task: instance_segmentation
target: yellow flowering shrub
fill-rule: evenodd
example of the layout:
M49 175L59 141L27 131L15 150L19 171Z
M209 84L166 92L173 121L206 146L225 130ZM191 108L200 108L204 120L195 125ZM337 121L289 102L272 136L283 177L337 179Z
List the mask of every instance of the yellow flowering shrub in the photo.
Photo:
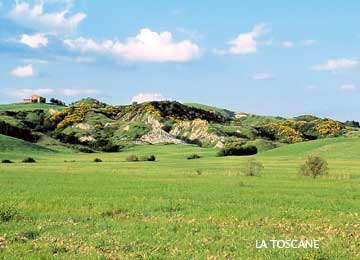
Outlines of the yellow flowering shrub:
M79 105L72 107L70 107L61 111L55 115L55 113L50 119L56 120L60 118L63 119L57 124L56 128L61 129L73 124L83 122L85 118L85 114L90 110L94 108L94 105L93 105L81 103Z
M338 122L334 120L330 119L325 119L315 127L316 131L322 136L326 136L333 135L342 130L343 128L343 126Z
M305 140L304 139L303 136L301 132L296 130L289 126L288 127L289 122L288 122L280 123L271 123L264 126L271 132L271 133L275 135L276 139L277 139L282 142L291 143L301 142Z

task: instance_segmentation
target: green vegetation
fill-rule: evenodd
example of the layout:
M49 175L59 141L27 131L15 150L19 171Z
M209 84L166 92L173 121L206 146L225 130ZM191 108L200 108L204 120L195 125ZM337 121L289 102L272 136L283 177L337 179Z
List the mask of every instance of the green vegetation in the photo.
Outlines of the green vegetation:
M16 103L12 104L0 105L0 111L29 111L42 109L43 110L50 110L48 109L60 110L64 108L65 107L51 104L47 104L39 103L41 104L35 103L28 104L22 103Z
M254 158L249 158L245 163L245 165L243 171L246 176L260 176L261 173L264 168L263 165Z
M217 153L217 156L221 157L222 156L242 156L253 155L257 153L257 148L254 146L233 146L235 147L223 148Z
M129 162L146 161L152 161L152 162L156 161L156 157L153 155L143 155L139 156L132 154L130 154L130 155L126 157L126 161Z
M0 106L0 173L0 259L118 259L355 259L360 257L358 228L360 189L359 182L360 132L354 121L344 124L331 119L323 119L308 115L288 119L239 113L197 104L184 105L177 102L151 102L126 106L111 106L94 99L86 98L65 108L46 104L17 104ZM320 239L320 249L294 250L271 249L259 250L255 248L255 240L274 239ZM296 174L305 161L301 174L315 178L303 178ZM314 153L321 157L307 157Z
M24 163L34 163L37 161L31 157L29 157L24 159L21 161Z
M35 143L45 139L51 140L59 147L92 152L96 151L111 152L116 152L135 144L144 143L156 144L161 143L183 143L196 144L203 147L222 147L235 142L246 143L246 147L255 147L259 153L287 144L325 138L344 136L349 137L360 136L360 129L355 127L357 122L342 123L328 118L321 119L310 115L305 115L289 119L279 117L261 116L235 112L199 104L191 104L185 105L178 102L168 101L157 101L125 106L112 106L91 98L85 98L66 107L44 104L23 104L3 105L0 111L0 134L14 137ZM231 154L236 155L230 150Z
M183 104L192 107L201 109L215 113L217 113L221 115L226 118L232 118L235 116L235 112L225 109L215 107L202 104L194 103L185 103Z
M13 161L5 159L1 160L1 163L13 163Z
M24 158L24 155L30 154L33 156L39 157L48 156L57 152L53 150L36 144L35 144L18 139L0 134L0 153L4 159L20 159Z
M201 156L197 154L193 154L187 157L188 160L199 159L201 158Z
M130 154L130 155L126 157L126 161L129 162L134 162L139 161L139 160L138 156L134 155L135 154Z
M127 259L335 259L357 259L360 255L358 244L359 235L360 165L360 138L331 138L287 145L267 151L251 157L264 166L261 176L254 178L246 177L243 169L247 165L249 157L216 157L217 148L202 148L192 145L146 145L129 147L118 153L100 153L103 163L93 164L94 155L64 151L54 151L32 144L6 137L6 146L0 144L0 159L18 160L27 154L39 162L35 164L0 164L0 244L0 258L5 259L102 259L114 258ZM255 248L255 240L286 239L305 239L320 239L320 249L270 249L260 250ZM295 173L310 153L316 153L328 162L328 175L319 176L316 180L309 178L303 178ZM156 155L156 163L127 163L126 158L131 154L139 158L151 154ZM186 160L189 153L201 156L202 160ZM26 151L11 149L13 145Z
M326 160L318 156L314 155L309 155L307 161L300 167L300 171L299 171L302 176L306 176L313 177L314 179L319 176L324 175L327 173L328 168Z
M5 203L1 203L0 206L0 223L3 222L7 222L15 218L18 214L18 213L17 209L13 206Z

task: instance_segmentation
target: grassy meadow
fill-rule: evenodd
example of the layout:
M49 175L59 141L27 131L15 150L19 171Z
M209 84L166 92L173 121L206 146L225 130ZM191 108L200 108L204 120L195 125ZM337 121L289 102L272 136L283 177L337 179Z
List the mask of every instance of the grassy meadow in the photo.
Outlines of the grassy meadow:
M61 110L63 107L64 106L52 105L54 104L36 103L29 103L31 104L25 103L13 103L11 104L1 104L0 107L0 111L30 111L40 109L44 110L51 109Z
M12 206L18 213L8 221L0 221L0 259L129 259L360 259L360 138L332 138L284 146L255 156L265 167L260 177L245 176L241 170L248 157L216 157L217 149L204 148L188 145L153 145L133 147L119 153L106 153L84 154L62 150L58 151L0 136L0 159L14 160L14 164L0 164L0 213ZM255 241L266 239L320 239L320 249L255 249ZM330 174L316 179L301 177L296 173L309 153L316 153L328 160ZM156 162L125 162L129 154L156 156ZM38 161L33 164L20 163L21 159L30 156ZM186 157L195 153L203 158L187 161ZM95 163L93 158L100 158L103 162Z

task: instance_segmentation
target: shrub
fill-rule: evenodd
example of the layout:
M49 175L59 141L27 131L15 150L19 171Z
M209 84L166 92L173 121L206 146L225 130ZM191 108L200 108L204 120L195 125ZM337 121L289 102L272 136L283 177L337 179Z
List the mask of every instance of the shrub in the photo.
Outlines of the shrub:
M14 206L4 204L0 204L0 221L3 222L7 222L11 220L16 216L18 215L18 211L17 210Z
M34 159L30 157L26 158L21 161L24 163L35 163L36 162L35 159Z
M139 161L147 161L148 157L149 156L140 156L139 159Z
M139 158L135 155L131 154L133 155L130 155L126 157L126 161L131 162L139 161Z
M163 126L162 128L164 131L169 133L171 131L174 124L174 121L166 121Z
M97 163L99 163L103 161L99 158L95 158L93 161Z
M197 159L201 158L202 157L196 154L193 154L187 157L188 160Z
M156 161L156 157L153 155L149 155L151 156L141 156L139 159L139 161Z
M257 148L254 146L240 146L242 147L237 147L225 148L221 149L217 154L217 156L221 157L222 156L240 156L253 155L257 153Z
M14 163L10 160L5 159L0 162L2 163Z
M54 98L51 98L50 101L51 104L56 105L62 106L66 106L65 102L62 101Z
M198 176L202 175L202 171L199 169L197 169L196 172Z
M33 240L37 238L40 234L40 232L36 230L29 230L20 233L15 237L15 241L20 242L26 243L29 240Z
M248 176L260 176L261 172L264 168L262 164L255 159L253 158L251 158L246 161L248 162L246 162L243 170L245 175Z
M299 173L303 176L313 177L314 179L319 176L327 174L328 169L326 160L316 155L309 155L307 161L300 168Z
M90 148L91 147L93 149L105 152L118 152L120 149L120 147L121 146L112 144L109 140L103 139L98 139L100 140L93 141L88 144Z
M148 158L148 161L156 161L156 157L154 155L150 155Z
M82 153L94 153L94 151L86 147L81 147L83 146L79 147L74 147L76 150Z

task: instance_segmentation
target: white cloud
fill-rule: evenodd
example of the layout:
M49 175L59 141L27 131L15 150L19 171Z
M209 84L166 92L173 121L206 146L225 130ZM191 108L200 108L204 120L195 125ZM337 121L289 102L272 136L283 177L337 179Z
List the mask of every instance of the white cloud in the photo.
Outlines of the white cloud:
M195 44L188 40L175 42L170 32L162 32L160 33L154 32L149 29L142 29L136 37L128 38L125 43L118 41L106 40L101 42L97 42L92 39L88 39L80 37L74 40L68 39L63 42L71 49L78 50L84 53L94 53L103 55L112 56L132 61L157 62L184 62L192 60L200 55L200 48Z
M285 41L281 43L281 46L284 48L293 48L294 47L294 43L290 41Z
M356 86L353 84L345 84L339 87L341 88L341 89L345 91L352 91L356 89Z
M158 101L167 100L162 94L158 93L139 93L138 95L134 96L131 100L131 102L135 102L140 103L151 101Z
M317 41L315 40L309 39L302 42L302 44L306 46L311 46L317 44Z
M273 79L273 75L272 74L267 72L262 72L264 73L254 73L256 74L252 75L252 79L255 80L264 80Z
M72 15L68 15L70 10L67 8L58 12L48 13L44 12L44 4L41 2L31 7L29 3L23 1L17 0L14 6L9 15L9 18L21 25L32 28L39 31L53 32L71 32L76 30L78 25L82 21L86 18L86 14L82 13L76 13Z
M230 47L229 48L229 49L225 51L228 53L242 55L256 53L257 51L257 38L258 38L265 34L269 31L265 24L259 24L255 26L251 32L239 34L236 38L229 42ZM220 53L219 50L218 53Z
M317 71L335 71L347 69L351 69L357 66L359 62L358 61L357 59L349 59L341 58L339 59L331 59L326 62L327 63L322 64L318 64L311 67L312 70Z
M32 48L38 48L43 46L47 46L48 42L48 38L44 35L46 34L39 33L37 34L31 35L23 34L21 37L20 42Z
M18 67L14 69L11 73L13 76L18 77L22 77L20 78L26 77L30 77L34 76L34 72L33 68L31 64L21 67Z
M42 96L46 95L51 94L55 91L54 90L49 88L43 88L33 89L23 88L25 89L9 90L7 93L8 96L21 99L28 98L32 95L38 95Z

